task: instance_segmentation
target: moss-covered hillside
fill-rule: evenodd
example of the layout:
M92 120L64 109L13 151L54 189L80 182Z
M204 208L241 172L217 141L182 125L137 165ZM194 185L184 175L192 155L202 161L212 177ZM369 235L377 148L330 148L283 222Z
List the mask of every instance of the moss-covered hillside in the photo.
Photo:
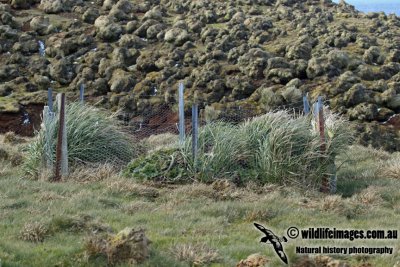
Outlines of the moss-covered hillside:
M309 93L312 98L322 95L333 110L346 115L356 123L361 141L394 150L400 150L399 129L400 89L400 17L379 13L363 14L344 2L336 4L329 0L234 0L226 1L204 0L92 0L0 0L0 112L18 113L28 104L45 102L48 87L77 96L80 84L84 83L89 100L100 103L110 109L123 109L130 112L141 113L150 107L155 108L163 103L171 105L176 102L177 83L183 79L186 87L186 95L189 100L195 95L200 102L206 104L218 103L217 108L239 103L267 109L298 103L304 93ZM39 40L45 44L45 56L39 56ZM163 97L155 99L154 93Z

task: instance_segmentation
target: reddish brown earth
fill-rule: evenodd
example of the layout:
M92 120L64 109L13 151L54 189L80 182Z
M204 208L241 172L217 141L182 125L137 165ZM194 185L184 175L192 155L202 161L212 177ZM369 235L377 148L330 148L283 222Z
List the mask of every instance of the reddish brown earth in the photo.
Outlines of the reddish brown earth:
M30 105L23 107L20 112L14 113L0 113L0 133L5 133L10 131L14 132L19 135L24 136L34 136L34 131L40 128L42 109L43 111L43 105L37 104L30 104ZM26 124L23 123L28 116L30 123Z

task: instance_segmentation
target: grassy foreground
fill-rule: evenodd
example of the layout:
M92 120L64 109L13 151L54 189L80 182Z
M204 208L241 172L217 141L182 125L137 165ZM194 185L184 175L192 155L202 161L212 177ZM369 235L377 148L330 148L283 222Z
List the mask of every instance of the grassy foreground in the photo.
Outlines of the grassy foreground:
M122 178L106 166L93 170L76 172L66 181L55 183L44 181L32 181L20 175L20 169L6 160L0 160L0 252L1 266L107 266L106 259L100 258L88 261L85 257L85 241L94 232L110 228L117 232L126 227L145 228L147 237L152 241L150 258L140 266L233 266L255 252L268 257L268 266L283 266L270 245L258 243L261 235L253 226L252 222L258 222L270 227L277 235L286 235L286 229L293 225L299 228L325 226L346 229L398 229L400 218L400 186L398 156L367 148L353 147L347 152L351 161L344 164L339 174L338 195L330 196L272 185L260 187L250 184L244 188L238 188L231 184L222 182L211 185L199 184L175 186L161 186L135 183L132 179ZM384 241L383 246L394 247L394 255L382 257L363 257L339 258L354 266L398 266L400 259L400 241ZM290 240L284 247L292 266L309 266L294 251L296 245L313 245L318 243L305 243L299 240ZM43 234L43 242L30 242L23 239L33 231L40 236L40 226L53 230ZM374 246L373 241L366 245Z

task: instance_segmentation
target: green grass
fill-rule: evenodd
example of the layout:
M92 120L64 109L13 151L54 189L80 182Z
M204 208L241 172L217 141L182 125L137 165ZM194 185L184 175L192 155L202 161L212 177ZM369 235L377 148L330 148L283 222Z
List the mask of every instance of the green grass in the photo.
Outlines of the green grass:
M381 177L378 167L393 155L369 149L354 147L347 153L352 162L343 154L338 158L347 160L338 174L338 196L327 196L316 192L274 185L258 186L250 184L244 188L238 188L232 185L222 190L212 185L198 184L175 186L162 186L137 183L131 179L123 178L115 174L93 181L78 182L72 177L61 183L29 180L22 175L19 168L8 166L0 169L0 258L3 266L106 266L106 258L100 258L87 262L84 256L85 240L93 230L111 228L115 233L127 227L145 228L147 237L152 241L150 258L140 266L190 266L181 255L191 255L191 259L209 257L213 259L208 266L232 266L252 253L259 253L269 258L269 266L284 266L276 256L271 246L259 243L261 235L253 226L252 222L259 222L269 227L278 235L286 235L286 229L293 225L299 228L326 226L347 229L398 229L400 218L400 180ZM21 240L21 232L28 223L37 223L48 227L49 231L42 242L32 242ZM395 255L383 257L369 257L365 260L375 266L392 266L400 260L399 241L382 241L382 245L396 247ZM293 252L296 245L318 245L323 243L290 240L284 246L292 264L300 257ZM355 266L360 265L363 257L339 257ZM360 177L360 170L367 168L376 169ZM209 251L216 252L218 256L206 254ZM368 167L373 160L377 164L373 167ZM371 246L377 243L364 241ZM0 166L5 166L6 162L0 162ZM360 244L356 241L350 245Z
M289 185L300 185L308 188L318 186L323 176L331 174L330 169L337 155L346 149L352 138L348 125L342 118L330 113L326 114L325 153L321 153L321 142L319 133L312 125L312 116L295 116L286 111L270 112L237 125L219 121L210 123L199 129L198 152L195 160L192 155L192 138L187 138L181 151L185 160L185 164L196 181L208 182L225 178L240 184L250 180L259 182L260 184L273 183Z
M115 119L103 111L90 106L75 102L66 106L66 129L68 144L68 160L70 165L85 164L93 164L109 162L116 164L126 164L138 154L138 150L139 145L135 143L132 137L122 131L118 126ZM27 147L27 159L24 165L24 168L27 174L34 178L38 178L47 166L50 161L54 167L59 121L57 116L53 119L50 119L45 128L42 127L36 134L34 141Z

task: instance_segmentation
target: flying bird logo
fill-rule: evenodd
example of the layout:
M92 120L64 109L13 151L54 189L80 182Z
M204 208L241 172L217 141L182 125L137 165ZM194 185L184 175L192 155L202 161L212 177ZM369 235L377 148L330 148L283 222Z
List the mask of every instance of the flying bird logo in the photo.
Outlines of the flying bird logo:
M288 260L286 255L283 249L282 243L280 242L287 242L287 239L284 235L281 239L272 232L272 231L257 223L254 223L255 227L259 230L265 234L265 236L261 238L260 242L265 243L271 242L269 243L273 245L275 251L282 261L286 264L288 264Z

